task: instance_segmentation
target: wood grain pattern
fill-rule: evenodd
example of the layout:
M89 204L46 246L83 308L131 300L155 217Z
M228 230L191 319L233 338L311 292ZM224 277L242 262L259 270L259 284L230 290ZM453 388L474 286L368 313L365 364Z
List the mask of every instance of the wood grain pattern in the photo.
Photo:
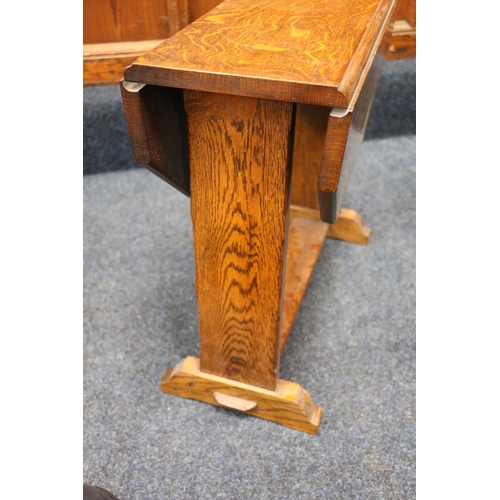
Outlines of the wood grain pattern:
M374 46L387 27L394 5L394 0L226 0L214 9L140 58L125 71L126 80L159 85L241 95L345 108L353 97Z
M319 210L317 184L325 141L328 119L331 108L304 104L297 104L294 146L291 197L291 204Z
M119 56L115 58L100 57L89 59L84 59L83 64L83 86L96 85L118 85L123 78L124 70L137 58L133 56L129 56L123 57Z
M200 370L199 360L190 356L183 360L174 368L168 369L160 383L161 390L166 393L240 411L250 415L268 420L296 430L313 434L317 434L322 414L322 409L314 403L308 392L298 384L278 379L275 391L271 391L206 373Z
M326 237L329 225L318 220L313 220L292 216L289 227L286 266L285 295L284 300L280 350L284 347L292 328L295 317L298 311Z
M354 97L347 112L333 109L329 117L324 148L318 181L318 190L321 218L324 221L331 224L335 223L339 214L349 179L361 145L384 63L386 59L387 49L390 36L390 32L386 32L377 50L373 55L373 61L368 72L361 83L361 87Z
M321 219L327 223L332 224L336 222L341 206L339 192L340 176L344 168L344 180L347 174L346 169L351 170L355 160L358 150L357 148L351 148L351 154L348 154L347 145L348 138L351 137L351 145L354 141L358 147L362 143L362 138L360 131L356 129L350 130L351 122L353 113L350 112L343 116L330 115L329 117L324 150L323 153L318 181L318 191ZM346 162L343 160L347 152Z
M189 23L188 14L188 0L83 0L83 44L137 41L160 39L164 40L184 27Z
M159 40L154 40L127 42L84 44L83 49L83 85L109 84L118 83L123 79L125 69L136 59L143 54L161 43L163 39Z
M359 213L354 210L342 207L338 216L335 224L327 224L327 232L326 236L329 238L337 239L351 243L363 245L368 245L371 233L371 229L365 225L363 219ZM291 205L290 210L290 216L293 218L304 218L319 222L321 219L319 211L298 206Z
M293 104L287 103L185 90L185 106L188 118L190 167L191 171L191 201L196 263L196 287L198 299L201 368L205 372L273 390L278 379L280 316L283 299L286 242L292 148L293 144Z
M185 23L186 13L186 3L170 0L171 8L166 7L167 14L174 11L174 3L177 7L177 17L169 18L168 23L160 25L165 31L155 29L147 31L147 39L142 39L142 34L129 28L122 28L116 25L122 22L126 25L128 21L126 15L123 20L116 15L109 15L111 7L110 2L103 1L98 3L94 0L84 0L84 13L90 21L84 21L84 40L86 44L96 45L106 44L111 40L105 54L98 54L91 58L84 56L83 71L83 85L110 83L118 83L123 77L125 69L133 63L136 59L156 46L150 43L156 34L161 37L161 42L181 29L207 13L221 3L223 0L186 0L188 12L188 23ZM397 5L395 29L392 33L387 59L392 60L412 57L416 57L416 9L415 0L400 0ZM143 19L154 16L155 2L166 0L156 0L147 3L147 9L142 8L140 14L134 19L139 26L147 25L151 22ZM133 45L133 55L123 55L121 47L124 39L130 39L129 43ZM411 33L407 30L403 33L397 28L404 22L411 27ZM132 0L116 0L127 3ZM126 34L125 38L121 35L122 31ZM95 19L99 19L98 25Z
M156 175L186 195L190 195L190 180L188 150L187 125L183 102L183 92L179 89L172 89L128 82L122 82L121 90L125 113L134 159Z

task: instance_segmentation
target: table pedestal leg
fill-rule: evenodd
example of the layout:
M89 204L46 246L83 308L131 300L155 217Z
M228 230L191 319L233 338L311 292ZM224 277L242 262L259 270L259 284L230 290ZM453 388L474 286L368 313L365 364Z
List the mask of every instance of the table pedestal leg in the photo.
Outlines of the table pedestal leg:
M278 379L283 312L294 122L294 107L292 103L192 91L184 91L184 99L188 125L191 180L191 207L195 252L200 344L200 361L190 357L184 360L174 369L167 372L161 384L162 391L232 408L308 432L317 432L322 411L314 403L307 392L298 385Z

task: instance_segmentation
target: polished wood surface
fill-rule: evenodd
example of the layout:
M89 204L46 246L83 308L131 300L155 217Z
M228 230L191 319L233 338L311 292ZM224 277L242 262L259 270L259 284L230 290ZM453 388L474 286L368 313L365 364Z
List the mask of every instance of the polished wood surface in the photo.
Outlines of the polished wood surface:
M166 373L160 385L165 392L199 400L268 419L308 432L317 432L322 411L300 386L279 380L279 360L326 236L367 245L370 234L358 213L340 207L365 130L387 49L395 3L391 0L228 0L138 59L126 71L122 91L135 159L191 196L201 359L187 358ZM171 161L183 163L175 178ZM290 207L291 197L298 206Z
M84 52L94 52L94 45L107 45L105 53L96 53L91 57L84 54L83 73L83 84L116 84L123 78L125 69L136 59L151 49L149 42L157 36L162 42L190 23L201 17L220 4L223 0L148 0L140 4L131 0L84 0ZM416 0L399 0L396 7L395 22L387 56L388 60L416 57ZM131 43L133 55L123 55L121 43ZM127 10L135 14L131 23L129 16L119 16L118 13ZM159 8L167 12L167 18L158 18L156 13ZM139 4L140 11L136 12ZM185 23L186 16L189 21Z
M246 414L272 421L293 429L313 434L317 434L323 410L315 404L308 392L298 384L282 380L278 380L276 384L276 390L272 391L209 374L200 370L199 359L192 357L187 357L174 368L168 369L160 383L160 387L163 392L177 396L192 399L242 412Z
M357 211L343 207L338 215L337 220L334 224L327 224L327 230L326 237L341 240L350 243L362 245L368 245L371 233L371 229L365 225L362 217ZM320 221L321 219L319 211L298 206L292 205L290 208L290 216L293 218L303 218L315 221Z
M340 212L347 187L363 138L385 59L390 35L387 31L383 37L374 55L373 61L362 85L354 97L346 111L335 109L331 111L328 122L325 142L318 181L318 190L321 218L322 220L331 224L335 223Z
M188 0L83 0L83 44L89 44L151 40L158 39L165 39L182 29L189 23L188 10Z
M83 86L96 85L119 85L119 83L123 78L124 69L131 64L136 58L136 56L129 56L103 57L99 56L95 58L84 58L83 65Z
M84 44L83 49L83 85L100 84L110 84L120 82L123 78L125 68L141 55L163 42L164 39L153 40L88 44Z
M134 160L186 195L190 195L190 181L187 127L182 90L126 82L122 82L121 89L124 108Z
M191 210L193 225L196 266L196 288L198 299L201 369L206 372L273 390L276 385L278 374L280 322L283 299L288 206L292 147L293 107L291 103L191 91L185 91L185 106L188 117L190 168L191 172Z
M323 152L329 115L331 108L304 104L297 104L294 146L291 199L291 204L318 210L319 206L317 184Z
M373 48L388 25L395 3L390 0L227 0L214 9L140 58L125 71L125 80L165 86L241 95L342 108L346 108L356 92L365 68L369 64Z
M311 276L327 235L329 225L321 221L292 216L289 227L288 238L286 268L285 293L284 299L280 349L283 350L291 330Z

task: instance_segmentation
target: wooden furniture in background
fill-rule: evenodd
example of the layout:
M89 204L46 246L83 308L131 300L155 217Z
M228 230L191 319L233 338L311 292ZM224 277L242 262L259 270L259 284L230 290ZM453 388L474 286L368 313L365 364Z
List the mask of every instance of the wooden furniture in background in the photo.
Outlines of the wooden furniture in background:
M279 359L327 234L365 245L370 235L356 212L340 208L362 138L389 43L395 0L232 0L223 3L136 60L126 71L121 91L135 160L190 197L194 239L200 344L200 359L188 357L167 371L161 382L162 391L234 409L310 433L317 433L322 411L300 385L279 379Z
M83 0L83 85L102 84L117 84L123 76L125 68L133 62L136 58L152 49L168 38L217 6L223 0ZM393 59L416 56L416 0L398 0L393 34L388 51L388 59Z
M117 84L123 76L124 69L138 57L151 49L186 26L191 22L189 15L188 0L83 0L83 85L112 83Z
M388 50L387 59L392 60L405 58L416 57L416 0L398 0L397 9L395 15L395 22L392 30L392 34Z

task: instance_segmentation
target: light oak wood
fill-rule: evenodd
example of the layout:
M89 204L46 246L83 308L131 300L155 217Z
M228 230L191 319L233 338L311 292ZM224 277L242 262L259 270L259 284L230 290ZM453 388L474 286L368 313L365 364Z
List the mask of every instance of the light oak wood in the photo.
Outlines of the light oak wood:
M84 51L94 50L93 46L101 45L105 46L105 52L84 56L83 69L83 85L117 83L123 78L125 69L139 57L184 27L207 13L221 3L221 0L150 0L146 3L140 4L131 0L108 1L94 0L84 0ZM396 22L394 26L387 56L388 60L416 57L416 13L415 0L399 0L395 14ZM134 14L132 20L120 13L128 11ZM127 49L127 55L123 54L123 44L131 44ZM158 9L162 9L167 13L158 15Z
M359 213L352 209L342 208L335 224L332 224L329 228L327 236L331 238L342 240L351 243L362 245L368 245L371 233L371 229L365 226L362 218Z
M387 27L395 4L394 0L339 0L335 2L328 0L237 0L224 2L134 62L125 72L125 80L175 87L344 108L348 106L364 76L364 68L369 67L372 50Z
M84 61L99 58L128 57L137 57L153 49L164 41L163 37L162 39L148 40L125 42L99 43L83 45L83 55Z
M281 323L284 284L287 225L291 166L293 105L289 103L185 90L185 107L188 118L190 167L191 171L191 201L196 267L196 288L198 300L201 369L206 372L272 390L277 386Z
M125 42L102 43L88 44L83 44L83 85L102 84L115 84L122 80L125 69L136 59L141 55L158 45L165 39L159 39L155 40L149 40Z
M364 132L387 48L395 1L389 0L228 0L134 62L125 72L126 82L122 86L134 157L177 186L182 183L171 175L172 166L162 162L180 145L187 145L188 159L179 171L190 179L183 192L191 195L201 359L188 358L166 373L161 385L163 391L260 416L306 432L317 432L322 411L299 385L279 380L279 360L327 234L366 245L370 235L357 212L339 209ZM167 145L172 108L177 125L186 119L186 132ZM290 196L301 205L302 213L290 211ZM315 185L321 196L313 201ZM178 109L170 97L179 96ZM292 182L292 161L296 174Z
M394 22L391 32L391 36L395 36L414 35L415 33L416 28L412 26L405 20L400 20Z
M340 211L336 224L327 225L327 237L342 240L351 243L363 245L368 245L371 233L371 229L365 225L360 214L354 210L343 207ZM321 221L319 211L292 205L290 209L291 217L298 218L304 218L316 221Z
M298 311L317 260L319 256L329 228L327 223L319 221L319 211L317 220L295 217L296 213L291 212L291 220L288 233L288 240L284 304L283 309L283 319L281 333L281 342L280 349L283 350L292 328L295 317Z
M91 59L84 59L83 64L83 86L98 85L119 85L119 81L123 79L124 70L136 59L136 56L128 56L124 57L110 57Z
M314 403L308 392L298 384L278 379L275 392L206 373L200 370L199 360L193 357L187 357L174 368L168 369L160 383L161 390L166 393L215 405L243 412L250 415L272 421L293 429L313 434L317 434L322 414L322 409Z
M239 411L246 412L257 407L257 402L243 399L243 398L232 396L218 392L213 392L213 395L216 401L219 405L227 408L234 409Z

